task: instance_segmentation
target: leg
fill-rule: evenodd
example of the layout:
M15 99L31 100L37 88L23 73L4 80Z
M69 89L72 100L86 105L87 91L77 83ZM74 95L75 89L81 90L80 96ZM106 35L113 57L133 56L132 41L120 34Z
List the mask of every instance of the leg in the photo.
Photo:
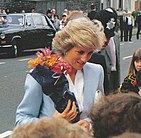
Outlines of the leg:
M133 28L131 24L129 27L129 41L131 41L132 37L132 30Z
M140 29L138 26L137 35L137 39L139 39L139 35L141 27Z
M128 28L126 26L124 29L124 41L128 41Z
M117 75L118 77L118 72L116 71L111 71L109 83L109 89L110 93L112 93L116 90L118 89L118 83L117 80L118 82L118 78Z
M123 40L123 29L120 29L120 36L122 42Z

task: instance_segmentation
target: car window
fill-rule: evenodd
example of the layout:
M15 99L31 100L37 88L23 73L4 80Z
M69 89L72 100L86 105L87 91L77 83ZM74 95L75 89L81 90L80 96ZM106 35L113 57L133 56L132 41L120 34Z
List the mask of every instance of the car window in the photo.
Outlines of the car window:
M40 15L33 15L33 19L36 26L37 27L42 27L43 25L42 19Z
M48 24L46 20L45 16L41 16L43 23L44 26L48 26Z
M26 21L26 25L29 26L34 26L32 19L32 17L31 16L27 16Z
M24 20L22 15L9 15L8 18L8 24L13 25L23 25L24 24Z

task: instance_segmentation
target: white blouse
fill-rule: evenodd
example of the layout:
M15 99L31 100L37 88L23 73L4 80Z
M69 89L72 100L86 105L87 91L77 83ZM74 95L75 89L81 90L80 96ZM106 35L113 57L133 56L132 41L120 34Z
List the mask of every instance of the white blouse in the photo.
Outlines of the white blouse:
M69 90L74 93L75 96L78 103L79 109L81 113L83 110L83 102L84 96L83 92L84 84L84 78L82 70L78 70L76 74L74 84L73 83L69 75L66 75L67 78L69 83Z

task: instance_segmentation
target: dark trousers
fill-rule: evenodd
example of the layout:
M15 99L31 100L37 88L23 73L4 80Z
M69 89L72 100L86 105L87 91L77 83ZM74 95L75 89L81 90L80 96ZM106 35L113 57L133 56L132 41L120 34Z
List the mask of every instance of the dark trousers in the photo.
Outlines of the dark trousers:
M124 29L122 28L120 28L120 37L121 41L123 41L123 37Z
M133 26L132 25L128 25L128 31L129 37L129 41L131 41L132 37L132 32Z
M138 27L137 34L137 39L139 39L139 35L141 28L141 27Z
M124 29L124 41L128 41L128 26L125 26Z
M119 80L118 76L118 72L116 71L111 71L111 74L108 75L109 81L109 94L111 94L115 92L119 87L119 83L118 80Z

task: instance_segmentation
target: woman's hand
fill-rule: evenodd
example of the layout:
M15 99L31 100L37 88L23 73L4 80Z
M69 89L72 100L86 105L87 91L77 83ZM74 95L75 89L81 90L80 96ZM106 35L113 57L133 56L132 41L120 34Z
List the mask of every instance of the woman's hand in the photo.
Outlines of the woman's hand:
M72 104L72 109L71 106L71 100L68 100L68 102L67 106L63 112L61 113L57 112L53 114L55 115L52 116L59 118L64 118L69 121L73 120L77 115L79 113L75 110L77 109L74 101Z

